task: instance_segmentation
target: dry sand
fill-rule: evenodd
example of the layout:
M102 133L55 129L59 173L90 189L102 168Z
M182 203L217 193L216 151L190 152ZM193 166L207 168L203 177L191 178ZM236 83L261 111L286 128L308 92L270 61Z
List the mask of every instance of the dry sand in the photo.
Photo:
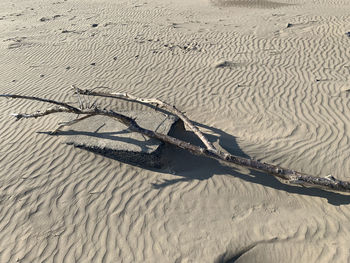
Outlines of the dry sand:
M18 93L68 101L72 101L70 85L74 84L81 88L108 87L114 91L127 92L146 97L157 97L176 105L201 127L211 140L233 153L318 175L333 175L344 180L350 180L350 94L350 38L346 33L350 31L349 0L212 0L134 0L130 1L96 0L2 0L0 4L0 93ZM0 262L274 262L350 262L350 196L285 185L265 174L247 170L226 168L216 162L194 157L171 147L167 147L168 165L160 170L143 169L65 145L62 138L37 132L53 130L58 122L68 116L58 115L40 119L16 122L9 114L15 112L29 112L49 106L28 101L2 99L0 103L0 166ZM124 105L101 99L103 104L118 109ZM194 141L192 133L182 132L178 136Z

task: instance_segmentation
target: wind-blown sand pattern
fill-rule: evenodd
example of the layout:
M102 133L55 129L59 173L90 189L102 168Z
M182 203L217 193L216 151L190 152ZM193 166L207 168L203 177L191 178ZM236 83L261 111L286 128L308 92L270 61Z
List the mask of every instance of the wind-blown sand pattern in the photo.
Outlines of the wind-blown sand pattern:
M314 0L246 1L224 0L166 1L58 0L38 1L2 0L0 6L0 93L14 93L74 102L69 89L72 84L81 88L106 87L118 92L128 92L141 97L157 97L175 105L195 121L211 140L232 153L272 163L316 175L333 175L342 180L350 180L350 94L350 2L343 0ZM350 262L350 196L285 185L270 176L253 171L227 168L214 161L195 157L169 146L166 150L167 166L159 170L147 170L66 145L60 136L49 136L46 132L55 129L58 122L69 117L63 114L39 119L16 122L10 114L16 112L30 112L50 106L30 101L2 99L0 103L0 183L0 262L296 262ZM99 103L117 110L127 107L135 109L139 106L99 98ZM190 132L178 131L177 136L198 143Z

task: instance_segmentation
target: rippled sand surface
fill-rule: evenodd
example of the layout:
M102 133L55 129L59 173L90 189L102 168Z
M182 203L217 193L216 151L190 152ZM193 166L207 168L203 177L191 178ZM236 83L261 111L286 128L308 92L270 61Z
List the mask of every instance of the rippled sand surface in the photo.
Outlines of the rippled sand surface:
M2 0L0 4L0 93L12 93L75 102L70 89L71 84L81 88L108 87L111 91L131 93L141 97L157 97L175 105L195 121L212 142L232 153L276 164L316 175L332 175L343 180L350 180L350 36L350 2L343 0L283 0L279 1L237 0L154 1L70 0ZM214 161L198 158L169 146L165 149L166 167L156 170L143 169L66 145L60 136L49 136L46 132L55 129L58 122L69 117L63 114L32 120L14 121L10 113L43 110L49 105L30 101L1 99L0 108L0 262L272 262L348 262L350 235L350 196L285 185L268 175L243 169L225 167ZM100 98L96 103L118 110L126 109L125 103ZM178 130L176 136L198 144L192 133Z

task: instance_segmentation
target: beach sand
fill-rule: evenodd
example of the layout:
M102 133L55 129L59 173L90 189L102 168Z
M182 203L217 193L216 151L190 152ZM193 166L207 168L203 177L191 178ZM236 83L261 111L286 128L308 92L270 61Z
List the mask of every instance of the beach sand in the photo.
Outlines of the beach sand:
M345 0L226 0L156 0L152 1L138 0L1 0L0 5L0 92L42 97L70 102L76 101L71 92L71 84L81 88L109 87L109 91L126 92L142 97L156 97L175 105L197 124L210 140L231 153L268 162L319 176L332 175L343 180L350 180L350 41L350 2ZM58 122L68 118L65 113L32 120L15 121L9 114L43 110L51 106L33 101L0 99L0 262L320 262L350 262L350 196L283 184L269 175L246 169L226 167L215 161L193 156L168 145L164 153L168 165L161 169L148 169L127 164L65 144L62 136L51 136L46 133L55 129ZM108 99L98 99L99 104L117 110L125 109L126 104ZM178 130L177 137L198 143L191 132Z

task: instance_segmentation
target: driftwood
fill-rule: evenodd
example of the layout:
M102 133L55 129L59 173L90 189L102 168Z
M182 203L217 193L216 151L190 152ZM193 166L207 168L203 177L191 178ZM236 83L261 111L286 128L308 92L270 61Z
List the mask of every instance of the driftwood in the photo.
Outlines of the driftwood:
M0 97L9 98L33 100L54 104L56 106L45 111L28 114L21 113L11 114L18 120L26 118L36 118L41 117L55 113L62 112L84 115L70 122L61 123L56 132L63 126L68 126L72 124L95 115L104 115L115 119L127 126L130 130L173 145L186 150L196 155L215 159L226 165L237 165L264 172L280 179L286 183L295 185L320 188L329 191L350 192L350 182L339 180L330 175L325 177L314 176L306 174L293 170L247 158L236 156L219 150L211 143L207 139L201 131L181 112L175 107L157 99L151 99L139 98L129 94L123 93L114 93L98 92L91 90L82 90L74 87L80 103L80 107L78 108L63 102L35 97L18 95L4 94L0 95ZM94 105L85 108L78 94L92 96L108 97L127 100L148 105L152 105L157 108L161 108L179 117L197 136L203 143L205 147L197 146L170 136L140 127L134 119L111 110L100 108Z

